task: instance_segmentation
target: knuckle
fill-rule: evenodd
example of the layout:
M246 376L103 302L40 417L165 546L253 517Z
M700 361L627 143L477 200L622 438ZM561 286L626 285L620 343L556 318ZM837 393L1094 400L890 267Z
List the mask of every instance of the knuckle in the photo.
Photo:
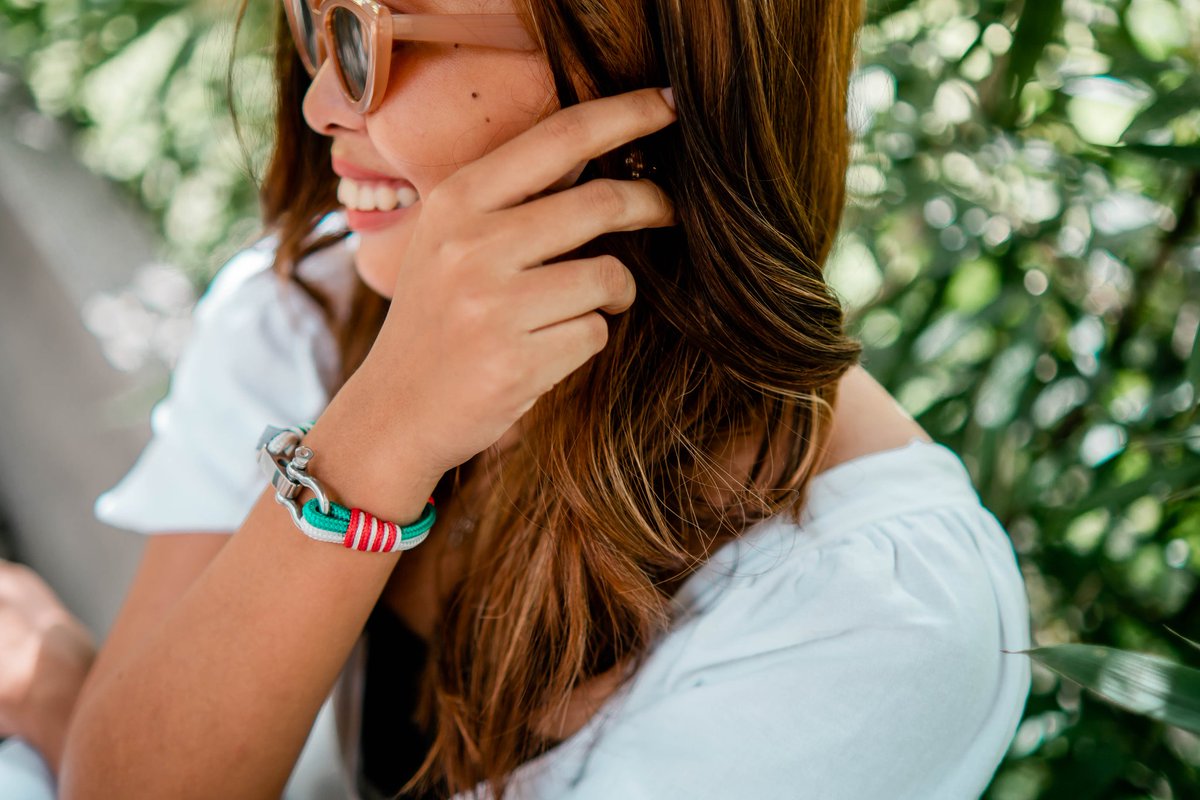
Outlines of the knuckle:
M571 106L557 112L546 119L543 123L545 132L552 140L559 141L569 145L577 145L582 137L586 134L586 122L577 106Z
M623 213L626 207L626 197L619 187L617 181L605 179L596 179L588 183L589 202L593 211L605 217L618 217Z
M634 114L640 120L650 123L655 122L663 118L666 107L661 98L650 92L638 92L630 94L630 99Z
M12 562L0 560L0 577L14 582L21 581L29 582L37 578L36 573L29 567L22 563Z
M600 284L607 296L622 297L627 293L632 282L632 275L622 262L617 257L609 255L599 257L597 277Z
M484 361L481 371L480 379L486 393L496 397L502 396L507 393L508 387L507 383L510 375L510 357L503 353L495 353Z
M652 203L653 215L657 220L672 224L677 220L674 203L665 190L658 184L647 180L647 188L654 194Z
M443 209L450 210L459 205L459 198L457 186L460 179L455 176L451 176L442 181L429 192L422 200L422 206L427 210L439 210Z
M442 241L438 248L440 260L447 266L454 267L469 267L476 263L480 248L480 242L473 238L449 238Z
M455 295L452 315L456 322L455 327L464 333L475 333L487 327L491 316L492 304L488 299L477 292L459 292Z
M507 396L522 389L528 385L532 368L527 359L522 358L519 354L509 348L495 354L488 362L488 369L489 381L494 390L498 395Z
M584 329L584 339L592 354L600 352L608 342L608 324L604 317L597 312L592 312L583 317Z

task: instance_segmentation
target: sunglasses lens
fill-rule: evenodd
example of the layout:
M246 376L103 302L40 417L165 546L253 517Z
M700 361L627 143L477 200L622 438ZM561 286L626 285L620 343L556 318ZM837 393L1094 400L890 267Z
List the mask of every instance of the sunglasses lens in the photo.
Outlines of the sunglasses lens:
M330 21L334 37L338 68L343 78L353 100L357 101L363 96L368 76L368 56L364 40L365 33L358 17L343 8L338 7L333 9Z
M298 28L303 40L297 43L299 47L303 48L305 55L310 63L315 65L317 61L317 49L316 32L309 5L309 0L290 0L290 5L293 15L298 23Z

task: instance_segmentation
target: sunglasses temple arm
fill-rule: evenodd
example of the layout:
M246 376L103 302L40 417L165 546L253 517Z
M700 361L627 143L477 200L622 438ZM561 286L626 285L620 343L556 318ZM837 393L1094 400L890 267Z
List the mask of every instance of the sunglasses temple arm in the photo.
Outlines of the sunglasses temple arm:
M393 39L445 43L460 43L516 50L534 50L538 47L525 29L517 15L503 14L422 15L391 13Z

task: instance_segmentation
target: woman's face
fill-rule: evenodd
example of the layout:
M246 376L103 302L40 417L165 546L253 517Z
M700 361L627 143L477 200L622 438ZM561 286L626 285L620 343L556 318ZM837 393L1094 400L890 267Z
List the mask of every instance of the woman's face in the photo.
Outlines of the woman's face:
M384 297L392 296L396 275L424 197L452 173L533 125L555 96L552 78L542 53L439 43L397 42L382 103L370 114L356 114L342 93L329 60L323 64L306 95L302 109L308 125L319 134L331 137L332 168L340 176L339 197L347 208L348 225L360 235L356 258L357 270L365 283ZM392 11L412 13L513 13L513 0L382 0ZM411 206L390 211L354 210L371 204L362 197L390 199L389 189L404 197L406 188L416 191L417 199Z

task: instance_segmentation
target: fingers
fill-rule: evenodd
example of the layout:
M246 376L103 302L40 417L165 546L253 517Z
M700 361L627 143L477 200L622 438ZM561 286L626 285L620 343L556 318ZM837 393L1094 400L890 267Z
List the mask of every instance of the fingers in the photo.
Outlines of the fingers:
M587 165L587 160L582 160L571 171L547 187L547 191L553 192L562 190L574 185L578 181Z
M599 310L611 314L623 312L631 306L636 295L636 286L632 274L620 260L610 254L595 257L562 262L527 270L516 276L514 287L516 291L514 303L518 310L518 324L522 330L533 331Z
M627 310L633 302L636 292L635 280L629 271L614 255L602 256L553 264L524 271L516 280L523 282L528 299L522 301L522 310L530 331L526 336L527 360L535 369L529 380L536 391L522 413L540 396L603 349L608 340L608 321L597 309L615 313Z
M437 188L451 206L465 206L480 211L491 211L510 207L542 191L571 172L580 161L592 159L621 145L659 130L675 120L676 114L656 88L648 88L588 101L561 109L484 156L460 169Z
M549 390L561 380L602 350L607 343L608 335L608 323L605 317L594 311L555 324L527 334L527 344L530 350L530 358L535 367L535 373L531 377L532 386L536 387L535 397Z
M677 221L674 206L663 190L651 181L596 179L584 184L494 213L499 224L492 228L505 238L491 251L504 254L513 268L519 269L531 264L539 264L572 250L605 233L674 225Z

